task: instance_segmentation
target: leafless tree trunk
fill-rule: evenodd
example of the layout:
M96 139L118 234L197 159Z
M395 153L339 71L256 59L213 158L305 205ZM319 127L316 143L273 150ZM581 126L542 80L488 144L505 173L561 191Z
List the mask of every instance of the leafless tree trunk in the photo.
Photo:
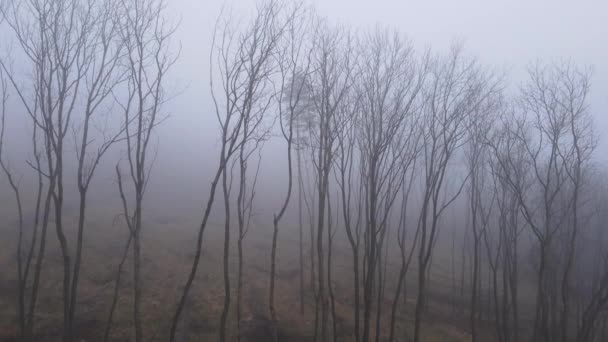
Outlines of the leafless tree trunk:
M423 161L423 196L417 229L420 236L418 243L418 295L415 312L414 341L421 341L421 325L426 298L427 276L429 264L437 237L439 219L447 207L456 200L466 183L466 179L458 186L453 194L442 196L446 173L454 154L466 140L469 115L476 112L496 90L496 82L492 76L485 73L474 60L470 60L464 57L461 47L455 47L445 59L435 60L431 68L430 79L424 91L425 100Z
M196 251L191 270L173 318L170 334L170 341L174 341L178 323L197 271L202 251L202 243L203 237L215 196L217 185L221 176L224 190L224 204L226 212L224 262L224 306L220 323L219 340L226 341L227 318L230 302L229 270L228 266L230 230L229 190L226 183L227 177L227 166L234 154L241 150L242 145L258 133L254 128L262 122L257 120L270 108L274 95L271 89L270 79L276 70L275 62L278 45L285 30L285 25L281 20L282 8L276 1L270 1L257 8L256 16L244 30L234 31L230 19L224 21L221 15L216 24L210 58L211 64L211 91L217 117L221 127L221 148L217 170L212 183L207 204L198 233ZM219 70L220 93L214 87L214 68ZM252 125L247 133L243 133L246 120Z
M339 111L351 87L352 79L352 51L350 35L343 31L330 28L319 22L314 40L315 44L312 56L309 90L311 94L314 111L314 121L317 127L311 140L312 149L315 156L313 159L315 183L317 190L317 222L316 229L317 280L314 340L327 341L327 330L329 302L326 290L326 262L324 258L324 242L325 220L329 187L330 174L334 160L336 138L338 130L342 127L344 118L339 115Z
M340 191L340 198L342 206L342 210L343 222L351 250L353 261L354 315L353 320L355 341L360 342L360 301L361 273L360 268L361 262L360 257L362 209L362 198L361 194L362 188L360 184L357 171L356 148L356 132L357 128L354 119L340 131L337 137L337 160L334 170L336 174L336 182ZM347 101L344 107L346 111L349 115L354 116L358 110L359 102L356 96L350 96Z
M25 341L25 328L26 324L25 313L25 296L27 277L26 279L27 272L24 271L23 258L24 225L23 218L23 208L20 188L18 182L15 178L13 171L3 157L6 125L7 104L9 97L9 92L7 79L4 73L4 70L0 69L0 167L6 177L15 197L15 203L17 208L18 220L17 263L17 286L18 294L16 307L19 327L19 338Z
M231 187L228 186L228 175L229 169L224 169L222 176L222 186L224 203L224 235L223 258L223 270L224 292L223 307L220 320L219 337L220 342L226 341L227 319L230 306L231 296L230 274L229 267L230 245L230 226L231 210L230 197Z
M330 303L332 323L332 330L333 342L338 342L338 335L336 307L336 302L332 282L332 262L333 242L335 234L335 231L333 231L333 215L331 203L331 197L328 191L327 205L328 203L327 214L327 235L328 243L327 266L327 281L328 291Z
M274 302L276 267L276 252L278 240L279 224L285 213L290 202L293 186L293 163L292 158L294 139L294 131L299 130L298 124L308 109L306 94L310 62L310 44L307 40L306 31L310 29L310 16L298 4L288 12L287 22L285 24L285 41L279 52L278 67L280 71L281 84L278 115L281 134L286 141L287 153L287 191L283 202L278 212L273 215L273 230L270 266L269 307L270 317L276 328L278 321ZM301 297L301 310L303 310L303 301ZM275 342L278 338L276 330L275 332ZM300 209L300 224L301 222L301 207Z
M404 179L403 162L411 160L411 156L402 156L414 152L406 148L411 139L409 121L415 110L417 97L422 86L426 67L417 64L411 45L396 33L391 36L388 32L377 31L371 34L362 42L361 63L358 72L358 96L361 100L357 131L357 142L360 147L361 158L360 163L364 201L366 210L364 230L365 240L365 270L363 278L363 326L362 341L370 340L373 290L376 287L380 293L381 284L375 284L376 274L381 272L381 260L383 241L392 209ZM377 318L376 331L379 332L381 321Z
M133 316L135 341L139 342L144 340L141 313L142 286L141 281L141 237L144 199L154 160L154 154L151 159L149 153L155 153L151 144L154 134L154 130L163 120L162 106L166 100L166 91L164 87L165 76L178 57L169 52L171 38L176 28L168 26L164 13L165 5L164 0L136 0L122 3L121 17L118 29L120 38L125 50L126 97L117 99L123 111L126 149L129 182L132 186L131 193L125 188L118 164L116 169L125 222L129 229L132 241L133 281ZM125 248L128 252L129 242Z
M582 162L593 149L593 136L588 134L589 141L578 143L578 138L591 126L585 115L588 76L570 65L548 66L537 64L529 69L530 80L522 89L520 106L521 114L513 120L499 144L505 150L497 160L506 182L517 198L521 213L537 242L538 248L538 263L536 288L536 299L533 340L548 341L568 338L568 324L557 328L559 314L561 323L568 321L570 300L569 291L570 271L575 253L578 219L571 219L577 216L580 186L580 173ZM570 229L565 265L562 272L556 257L556 238L570 221L574 224ZM558 292L562 297L562 313L558 313ZM560 285L551 280L558 277L562 273ZM535 189L541 195L536 197L531 194Z
M238 339L240 342L240 327L242 308L243 267L243 257L244 259L243 244L244 240L251 226L251 221L253 214L253 205L259 170L261 163L261 151L257 149L261 146L263 137L258 137L254 139L254 148L246 151L246 143L242 144L239 154L239 189L237 201L237 210L239 233L237 242L238 248L237 294L237 327ZM249 190L247 188L247 178L248 162L251 155L258 150L259 156L255 173L252 183ZM243 133L246 136L249 129L245 123Z
M309 286L313 293L316 291L316 273L315 250L315 219L316 211L315 206L316 190L316 186L312 185L308 196L305 188L315 181L310 181L309 176L308 168L304 168L304 176L302 182L303 197L306 208L309 227L309 245L310 267L310 276L309 280L310 282Z
M83 78L86 91L83 95L85 101L84 114L80 128L80 143L76 143L78 165L77 170L77 181L79 196L79 207L76 249L73 272L71 283L69 304L70 340L74 339L73 333L76 310L79 280L82 258L88 191L98 165L104 155L112 145L122 138L126 126L120 126L115 132L101 131L102 140L96 147L92 142L92 122L102 106L108 106L107 102L111 97L112 92L124 80L117 72L123 56L122 44L118 36L118 23L116 19L120 17L120 8L117 2L106 0L98 4L91 4L94 16L91 20L91 32L87 38L87 45L83 50L83 56L87 72ZM94 146L96 150L90 151Z
M118 300L119 291L121 282L122 274L123 270L129 254L131 243L132 243L133 235L130 228L129 229L128 236L121 260L119 263L116 274L116 278L114 284L113 294L109 312L104 331L104 337L103 341L108 342L109 340L115 311ZM117 179L121 177L120 171L117 166L116 171ZM118 183L120 187L122 184L122 180L120 179ZM123 203L126 203L126 199ZM123 194L125 192L120 192Z
M406 278L415 250L416 242L418 238L418 233L414 237L408 253L407 251L406 240L408 231L407 212L408 205L413 182L415 178L415 165L417 156L416 153L409 154L409 162L404 163L404 172L405 176L403 185L401 203L401 207L397 233L397 242L399 246L401 261L400 269L399 271L395 296L392 303L389 333L389 342L393 341L395 337L395 331L397 319L397 311L400 297L403 293L405 307L406 301L406 295L405 291L406 285ZM415 148L414 152L419 152L419 148Z
M495 219L496 229L494 233L487 231L484 237L493 278L492 290L494 298L495 312L494 317L499 341L517 341L519 337L518 283L517 274L517 246L522 229L519 219L519 207L517 199L506 183L503 171L496 167L495 157L491 147L493 143L493 137L489 137L486 144L490 150L488 165L493 179L493 190L496 200L496 210L497 214ZM500 293L498 280L499 272L502 279L502 293ZM502 114L503 120L509 118L507 113ZM491 241L490 237L498 241ZM496 127L499 131L501 128Z
M64 174L64 163L65 137L72 123L72 115L76 110L76 103L90 63L89 48L94 45L90 41L94 32L94 22L93 18L96 8L93 4L73 1L29 0L24 2L10 2L3 11L3 15L15 36L18 43L32 69L32 86L30 90L21 89L11 74L9 78L26 110L41 133L44 144L44 154L47 164L44 171L38 167L37 171L49 179L49 185L45 205L41 241L30 304L30 322L26 328L30 333L36 304L40 270L44 253L51 200L54 211L54 221L63 259L63 341L72 341L71 303L72 261L63 226ZM28 91L33 91L33 101L28 100ZM5 72L9 72L4 61L1 65Z
M305 265L304 258L303 213L303 176L302 172L301 149L302 148L296 147L297 163L298 194L298 226L299 248L299 272L300 280L299 285L300 313L304 315L305 291L305 279L304 271ZM296 133L296 141L300 141L300 134L298 130Z
M584 184L584 175L589 168L589 161L596 146L596 142L592 128L593 122L587 110L587 99L590 87L590 72L577 70L570 65L565 65L558 70L560 83L560 90L559 108L565 112L571 143L564 149L560 149L559 153L567 164L565 169L571 183L571 224L567 250L567 254L560 287L562 306L560 317L561 337L562 342L566 342L570 339L569 328L571 319L571 280L572 268L575 263L576 251L580 226L580 217L579 212L581 205L581 194Z
M488 137L486 143L490 151L491 158L488 163L492 174L497 208L497 214L496 223L498 231L496 234L503 251L497 257L502 268L503 285L502 314L502 334L505 341L519 341L520 332L519 325L519 299L518 290L519 286L518 267L519 260L518 251L518 246L524 226L520 222L521 212L519 197L512 184L521 184L517 187L524 188L528 186L529 167L526 163L525 150L511 130L517 123L517 119L510 110L502 113L500 122L494 127L492 136ZM496 316L496 324L500 324L500 318Z
M479 296L483 290L479 285L481 281L480 270L480 260L482 253L481 246L482 238L487 240L487 228L494 202L494 196L487 196L490 191L486 190L487 158L486 137L495 118L495 114L499 108L496 105L496 101L494 97L486 99L470 116L468 145L465 152L469 176L469 205L471 221L471 230L473 234L472 285L470 299L470 323L472 342L478 341L477 316L482 313L477 311L480 307ZM491 261L489 267L493 267Z

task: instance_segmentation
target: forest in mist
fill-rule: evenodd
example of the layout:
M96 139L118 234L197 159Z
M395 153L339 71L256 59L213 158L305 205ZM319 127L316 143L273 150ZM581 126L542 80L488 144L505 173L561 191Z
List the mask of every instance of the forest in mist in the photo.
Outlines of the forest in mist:
M263 0L239 8L236 2L214 6L209 32L195 32L175 14L170 0L0 0L0 341L80 341L396 342L401 341L608 342L608 178L603 131L608 96L604 65L591 65L566 54L528 60L523 67L496 65L480 57L463 36L446 46L419 45L415 35L382 22L368 28L334 19L307 1ZM184 16L202 20L196 6L181 3ZM180 65L184 57L200 70ZM193 77L205 86L190 87ZM202 124L186 113L205 118ZM205 48L191 50L192 41Z

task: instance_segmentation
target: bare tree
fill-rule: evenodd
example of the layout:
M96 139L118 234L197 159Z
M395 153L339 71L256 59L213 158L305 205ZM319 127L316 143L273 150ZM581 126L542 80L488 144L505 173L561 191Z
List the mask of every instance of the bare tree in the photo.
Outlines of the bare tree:
M298 3L294 9L290 10L288 19L285 25L285 43L280 51L278 65L280 72L281 85L278 114L280 130L287 146L287 167L288 175L286 196L278 212L274 214L273 223L273 232L271 252L269 298L269 307L270 317L274 324L277 325L277 317L274 305L277 242L280 222L285 213L290 201L293 187L293 175L292 156L294 140L294 131L298 130L297 123L305 113L306 107L303 103L308 80L311 50L306 32L310 29L311 17ZM301 237L301 202L300 205L300 264L302 264ZM302 286L302 269L301 272L300 306L303 311Z
M420 125L421 118L416 109L423 103L417 93L416 100L412 105L412 113L402 122L399 134L401 141L397 146L402 152L397 162L401 163L402 183L400 191L401 196L399 205L400 213L397 228L397 240L401 262L397 280L396 292L391 307L391 311L389 337L389 342L392 342L395 336L395 332L397 317L397 311L401 295L403 295L405 305L406 300L406 278L414 253L419 234L416 232L409 251L406 241L409 223L408 220L408 206L410 202L410 196L412 188L416 178L416 167L422 148L421 144L422 132ZM428 71L429 55L425 53L416 66L420 84L422 85Z
M83 78L86 90L82 92L85 103L80 126L75 126L73 135L80 133L80 142L76 141L77 159L77 181L79 196L79 207L76 250L73 273L70 286L69 313L70 330L68 339L73 340L74 321L76 312L79 278L82 258L88 191L96 170L104 155L114 143L123 138L123 134L126 126L121 124L113 133L105 126L100 127L101 141L95 147L91 126L95 124L94 120L106 106L111 108L112 92L123 80L118 72L119 64L122 60L123 45L118 36L118 22L114 19L120 16L120 9L117 3L111 0L106 0L101 2L91 3L89 8L93 12L91 26L87 44L83 49L82 56L87 71Z
M119 165L115 166L125 221L130 233L125 250L129 250L132 240L133 282L133 316L135 341L144 341L141 313L142 286L141 281L141 234L143 226L143 203L154 160L153 147L154 130L165 118L161 108L167 99L165 87L165 76L178 57L170 52L171 38L175 30L166 20L164 15L165 5L164 0L137 0L135 1L122 1L120 23L118 28L119 36L124 47L126 55L124 59L126 83L125 89L126 97L117 99L123 111L124 119L127 164L128 168L129 182L133 187L130 194L124 186Z
M237 212L239 233L237 242L238 248L237 294L237 328L238 338L240 341L240 327L242 307L243 268L243 257L244 259L243 244L244 240L248 233L251 226L251 221L253 214L253 206L258 176L261 163L261 150L265 137L262 135L251 139L251 147L247 148L247 140L242 144L240 149L238 162L239 166L239 184L237 202ZM258 155L257 166L250 185L248 185L248 168L250 157L257 151ZM244 136L248 135L250 123L244 122L243 132Z
M381 271L380 261L382 253L382 247L390 214L404 179L405 172L402 168L412 157L407 156L404 164L401 154L413 152L401 149L413 144L409 139L415 138L403 127L411 124L409 117L413 115L417 97L422 87L425 67L419 69L411 45L396 33L392 35L385 31L377 31L366 37L362 43L361 58L357 77L361 82L357 84L358 96L361 100L360 114L357 118L357 142L361 152L360 164L365 213L364 237L365 271L363 275L363 326L362 341L370 340L373 288L382 288L382 284L375 284L376 273ZM381 328L376 325L376 333Z
M239 151L242 145L255 131L253 126L249 128L249 133L243 134L245 120L250 118L249 122L253 125L257 122L255 118L266 112L272 104L271 76L276 72L274 56L281 37L285 29L280 20L281 7L278 2L272 1L258 6L255 18L242 30L234 30L233 23L220 17L216 24L210 57L211 67L211 90L217 116L221 129L221 148L218 166L211 187L209 196L198 235L195 256L191 270L172 322L169 341L174 341L178 323L197 271L202 249L202 240L215 196L217 185L221 176L224 190L225 219L224 264L224 307L220 323L220 341L225 341L227 318L230 302L230 288L228 263L230 234L230 222L229 193L227 185L227 166L233 155ZM221 93L214 86L215 68L219 71L220 77Z
M339 221L334 222L334 218L332 210L331 201L331 196L328 191L327 206L327 247L328 251L327 256L327 282L329 299L331 312L332 328L332 332L333 342L338 342L338 328L336 308L336 301L332 281L332 261L333 243L336 232L333 230L334 224Z
M579 212L581 205L580 195L583 184L583 174L595 145L588 114L586 100L589 87L589 74L567 63L559 65L548 65L536 64L529 68L529 82L523 87L519 105L520 113L515 116L493 148L497 155L495 168L504 183L514 195L521 214L537 243L537 263L536 300L533 339L541 341L567 340L571 337L568 330L571 320L570 308L571 270L575 261L577 239L580 222ZM567 236L563 245L558 247L559 236ZM556 254L558 248L563 250L562 256ZM518 316L514 316L515 325Z
M558 108L566 113L566 120L570 143L558 152L567 165L565 169L571 184L571 219L566 258L561 283L561 291L562 310L560 314L561 340L565 342L570 338L568 329L571 318L571 290L572 270L575 263L576 250L581 222L581 215L579 214L583 201L581 200L585 186L585 177L590 165L591 158L597 144L592 128L593 121L589 114L587 100L590 87L590 73L586 70L581 70L570 64L559 66L558 73L559 90L557 94L559 103Z
M344 126L343 119L338 114L338 108L343 104L352 85L353 67L353 51L351 43L351 35L343 30L331 28L324 23L318 23L314 39L314 48L311 60L311 74L309 86L314 114L314 121L317 127L312 133L311 142L316 190L317 220L316 231L317 279L315 321L315 330L314 335L315 341L320 337L320 341L327 341L328 328L327 330L329 302L328 295L326 291L326 261L324 257L324 242L325 222L330 175L332 168L336 146L337 132Z
M539 65L530 70L531 81L523 95L523 106L526 113L530 113L535 124L522 127L520 136L529 138L523 141L528 157L528 162L531 166L534 181L539 187L541 197L538 202L530 196L524 197L525 193L522 189L518 189L520 204L524 213L524 217L539 242L539 254L536 307L533 338L540 341L551 341L552 332L550 326L550 300L548 291L550 279L548 273L552 271L548 264L554 237L560 226L565 222L565 217L558 213L562 210L558 202L558 197L564 188L567 178L565 169L558 152L559 144L563 141L566 125L563 112L555 110L556 103L554 98L547 102L544 97L554 90L545 87L545 74ZM536 135L532 135L524 129L537 129Z
M494 125L491 136L487 137L486 144L490 152L490 159L488 163L493 179L493 186L496 198L497 215L496 220L498 240L502 247L501 259L503 280L502 324L497 316L496 321L499 337L507 341L518 341L520 334L519 323L520 319L518 290L519 284L519 249L520 237L525 226L522 221L522 216L518 193L514 189L527 189L532 186L530 176L531 167L527 160L526 150L524 145L517 135L517 127L522 123L516 112L510 108L501 114L500 120ZM494 287L494 292L499 291Z
M423 195L417 228L419 236L418 245L418 295L416 304L414 330L414 341L421 341L421 324L426 301L427 279L429 264L437 238L440 218L444 212L459 196L466 183L466 176L453 193L445 195L443 191L447 172L454 155L467 139L468 116L476 111L496 90L496 81L480 67L476 60L465 57L461 47L457 46L452 48L448 56L433 61L428 82L423 92L425 100L423 126L424 131L422 156L423 178Z
M4 70L0 69L0 167L5 175L11 189L14 194L18 217L18 236L16 256L17 256L17 279L18 283L17 288L18 293L17 302L17 313L19 325L19 339L25 340L26 319L25 316L25 295L28 272L24 271L23 251L24 229L23 206L21 197L21 193L18 181L8 163L3 157L6 126L7 105L9 98L9 93L7 77L5 75ZM27 262L29 263L29 257Z
M496 206L494 222L496 229L487 229L484 235L488 258L492 271L493 280L492 289L494 299L495 311L494 317L497 334L499 341L518 341L519 337L518 258L518 250L519 238L523 229L520 218L519 209L517 198L505 180L507 170L500 168L500 163L495 159L504 157L504 153L512 153L514 161L522 156L521 150L511 143L500 144L504 150L494 149L497 140L505 142L513 139L508 135L508 128L512 114L507 111L501 114L501 119L494 127L492 135L487 138L486 143L489 155L487 163L492 177L492 186L496 202ZM514 174L520 175L525 174L522 169L526 164L517 162ZM499 290L499 284L498 280L499 272L502 277L502 291ZM520 178L518 182L524 180Z
M593 175L587 174L586 181L590 185L586 192L590 201L579 209L590 209L589 219L580 221L581 229L578 239L579 246L584 247L579 249L576 265L573 269L573 278L578 279L577 286L573 289L577 296L576 329L576 341L588 342L605 340L606 334L605 312L608 307L608 272L607 243L605 235L606 209L606 189L605 174L601 171L600 174Z
M361 282L361 250L362 204L361 187L357 170L358 156L356 139L357 127L354 120L350 120L343 129L339 131L337 137L336 162L334 168L334 172L336 175L336 183L339 189L341 208L343 223L352 253L353 267L353 282L354 293L353 320L355 341L360 341L360 300L361 296L360 292ZM357 96L352 94L345 100L345 104L340 108L344 111L344 115L354 117L358 111L359 101Z
M2 125L0 135L0 165L14 194L19 217L19 235L17 243L18 283L18 297L19 335L22 340L27 341L32 338L40 275L46 247L46 233L48 224L51 201L51 193L47 190L45 197L42 221L42 228L40 234L40 243L38 239L41 215L41 206L45 182L48 178L50 185L54 176L45 174L41 166L42 156L39 150L40 129L36 124L35 117L39 112L35 100L34 109L30 109L27 102L23 102L32 120L32 133L31 137L34 162L27 162L35 172L37 182L34 209L34 221L25 259L23 259L23 244L25 239L23 205L19 183L15 176L14 172L7 160L2 158L6 127L5 123L9 93L8 87L9 83L14 87L21 101L25 101L24 94L17 85L11 68L7 66L7 60L0 60L0 84L2 84ZM31 289L28 296L28 280L31 274L33 278ZM36 255L36 261L32 270L33 255Z
M36 127L42 135L46 164L44 171L38 164L39 160L37 156L37 171L49 179L45 203L41 241L30 304L30 323L26 329L31 333L36 302L40 271L44 254L50 206L52 201L54 212L54 222L63 260L63 341L71 341L72 322L72 259L63 224L64 184L64 154L66 143L66 136L72 123L72 119L90 62L90 57L87 53L94 29L95 6L90 3L74 1L31 0L23 2L9 2L3 13L33 72L32 85L30 90L33 94L33 100L29 100L29 92L18 84L14 75L10 74L9 78L26 110ZM4 71L9 73L5 62L1 64Z
M492 191L488 191L487 178L487 167L488 150L486 143L488 134L499 108L496 97L488 97L466 120L470 120L468 142L465 155L469 176L469 185L468 189L471 224L471 229L473 240L472 283L470 301L470 322L472 341L477 341L478 337L477 328L477 321L479 301L480 265L482 237L487 242L487 230L495 197ZM491 259L490 266L494 267Z

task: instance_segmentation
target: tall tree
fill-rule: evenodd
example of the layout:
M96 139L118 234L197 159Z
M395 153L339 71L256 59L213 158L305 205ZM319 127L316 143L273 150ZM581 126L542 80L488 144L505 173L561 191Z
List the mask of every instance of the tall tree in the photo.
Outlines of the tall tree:
M469 207L471 220L471 229L473 242L472 278L470 300L470 327L473 342L478 340L477 320L479 315L480 277L480 264L482 252L482 244L484 237L487 241L487 229L495 197L491 192L488 196L487 163L488 149L486 143L488 134L491 130L491 126L500 107L499 98L494 96L488 98L474 110L468 118L468 143L466 147L465 154L469 177L468 190Z
M133 316L135 341L139 342L144 340L141 312L142 293L141 274L141 236L143 225L143 217L144 199L154 160L153 140L155 128L162 122L165 116L162 107L167 99L165 84L166 75L178 57L170 51L171 41L175 28L168 23L164 13L166 4L163 0L122 1L122 14L118 30L126 54L124 62L126 79L125 91L126 97L118 99L123 112L125 131L125 149L129 180L132 190L128 194L125 188L119 165L116 166L117 179L123 208L123 213L130 235L126 247L127 251L132 239L133 284Z
M241 150L241 146L259 132L254 129L258 118L268 111L275 96L273 92L271 80L277 69L276 62L277 49L285 30L285 25L281 16L282 6L275 0L257 6L255 18L239 31L234 29L235 22L221 16L216 23L210 57L211 67L210 86L216 114L221 130L221 148L218 165L211 187L208 200L198 234L195 257L184 289L179 301L172 323L170 334L170 341L174 341L178 323L198 268L202 251L202 240L214 200L217 186L221 176L224 195L225 218L224 233L224 304L220 323L219 338L221 342L226 340L228 314L231 298L231 290L229 274L230 216L230 192L227 185L227 166L233 156ZM249 122L248 133L243 133L245 122ZM219 80L220 86L215 88L216 76Z
M316 226L317 286L316 290L315 329L314 335L315 341L320 337L321 342L327 341L328 329L327 330L329 302L326 290L326 263L324 250L325 222L330 176L335 152L337 133L343 126L343 117L339 116L339 109L343 104L352 88L354 55L351 33L340 29L332 28L325 23L317 23L314 39L313 52L311 58L311 73L309 86L316 129L312 130L311 144L313 155L313 166L316 190L317 222Z
M274 302L276 269L276 253L278 240L279 224L285 213L290 202L293 186L293 160L294 132L300 129L298 123L306 113L306 90L308 79L311 51L309 38L306 32L310 30L311 18L310 13L306 12L299 4L289 10L287 21L285 25L285 37L279 51L278 67L280 78L280 89L278 105L278 115L280 132L286 143L287 153L287 192L278 212L273 215L273 231L270 266L269 305L270 319L277 325L277 316ZM299 217L300 223L300 265L302 265L301 241L302 237L301 224L301 202L300 205ZM300 269L300 297L302 294L302 269ZM300 306L303 311L302 296ZM301 177L301 171L297 176Z
M357 95L360 99L360 113L357 118L357 143L360 149L360 171L363 190L365 215L364 238L365 271L363 275L363 326L362 341L370 340L373 288L381 289L381 284L375 284L376 273L381 271L380 259L390 214L404 179L402 153L411 153L401 148L407 145L410 138L403 127L410 123L424 79L424 72L420 73L411 44L396 33L378 30L365 37L361 44L362 49L357 78ZM376 326L377 333L381 327Z
M107 2L98 5L90 1L29 0L21 2L8 2L3 14L32 72L31 86L28 90L16 82L16 77L7 67L6 63L2 63L3 70L10 74L9 78L21 101L41 136L46 164L42 169L37 156L37 171L49 180L44 207L41 241L35 271L27 331L31 333L36 302L40 271L45 249L46 237L51 201L53 206L53 218L62 256L63 272L62 292L63 304L63 341L73 340L72 328L80 263L79 257L82 250L81 237L77 245L77 260L74 266L63 222L64 209L65 154L67 142L66 136L73 124L76 113L80 111L79 102L85 87L87 76L96 72L92 66L97 60L98 54L97 44L104 32L99 24L104 18L103 12L108 9ZM89 107L85 116L92 113ZM34 140L34 150L38 145ZM83 236L80 228L79 237Z
M470 114L476 112L497 89L495 80L479 64L476 60L465 56L461 46L454 46L446 57L435 59L431 64L429 77L423 92L425 101L422 125L424 132L423 138L422 163L423 171L422 180L423 188L420 212L418 216L417 231L419 238L417 242L418 258L418 294L416 303L414 327L414 342L421 341L421 324L427 299L427 281L430 261L436 243L439 230L439 221L445 210L458 198L466 183L466 177L452 193L445 194L444 187L447 173L455 154L466 141L466 135L469 122L468 118Z

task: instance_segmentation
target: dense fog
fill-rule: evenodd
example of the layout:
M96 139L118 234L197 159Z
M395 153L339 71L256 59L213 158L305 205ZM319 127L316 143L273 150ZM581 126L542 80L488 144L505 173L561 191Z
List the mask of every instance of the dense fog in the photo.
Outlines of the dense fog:
M607 130L608 126L608 3L593 0L492 3L485 1L358 1L31 0L0 0L0 83L2 110L0 145L0 274L0 341L188 341L192 340L267 341L601 341L608 337L608 239L605 233L608 216Z

